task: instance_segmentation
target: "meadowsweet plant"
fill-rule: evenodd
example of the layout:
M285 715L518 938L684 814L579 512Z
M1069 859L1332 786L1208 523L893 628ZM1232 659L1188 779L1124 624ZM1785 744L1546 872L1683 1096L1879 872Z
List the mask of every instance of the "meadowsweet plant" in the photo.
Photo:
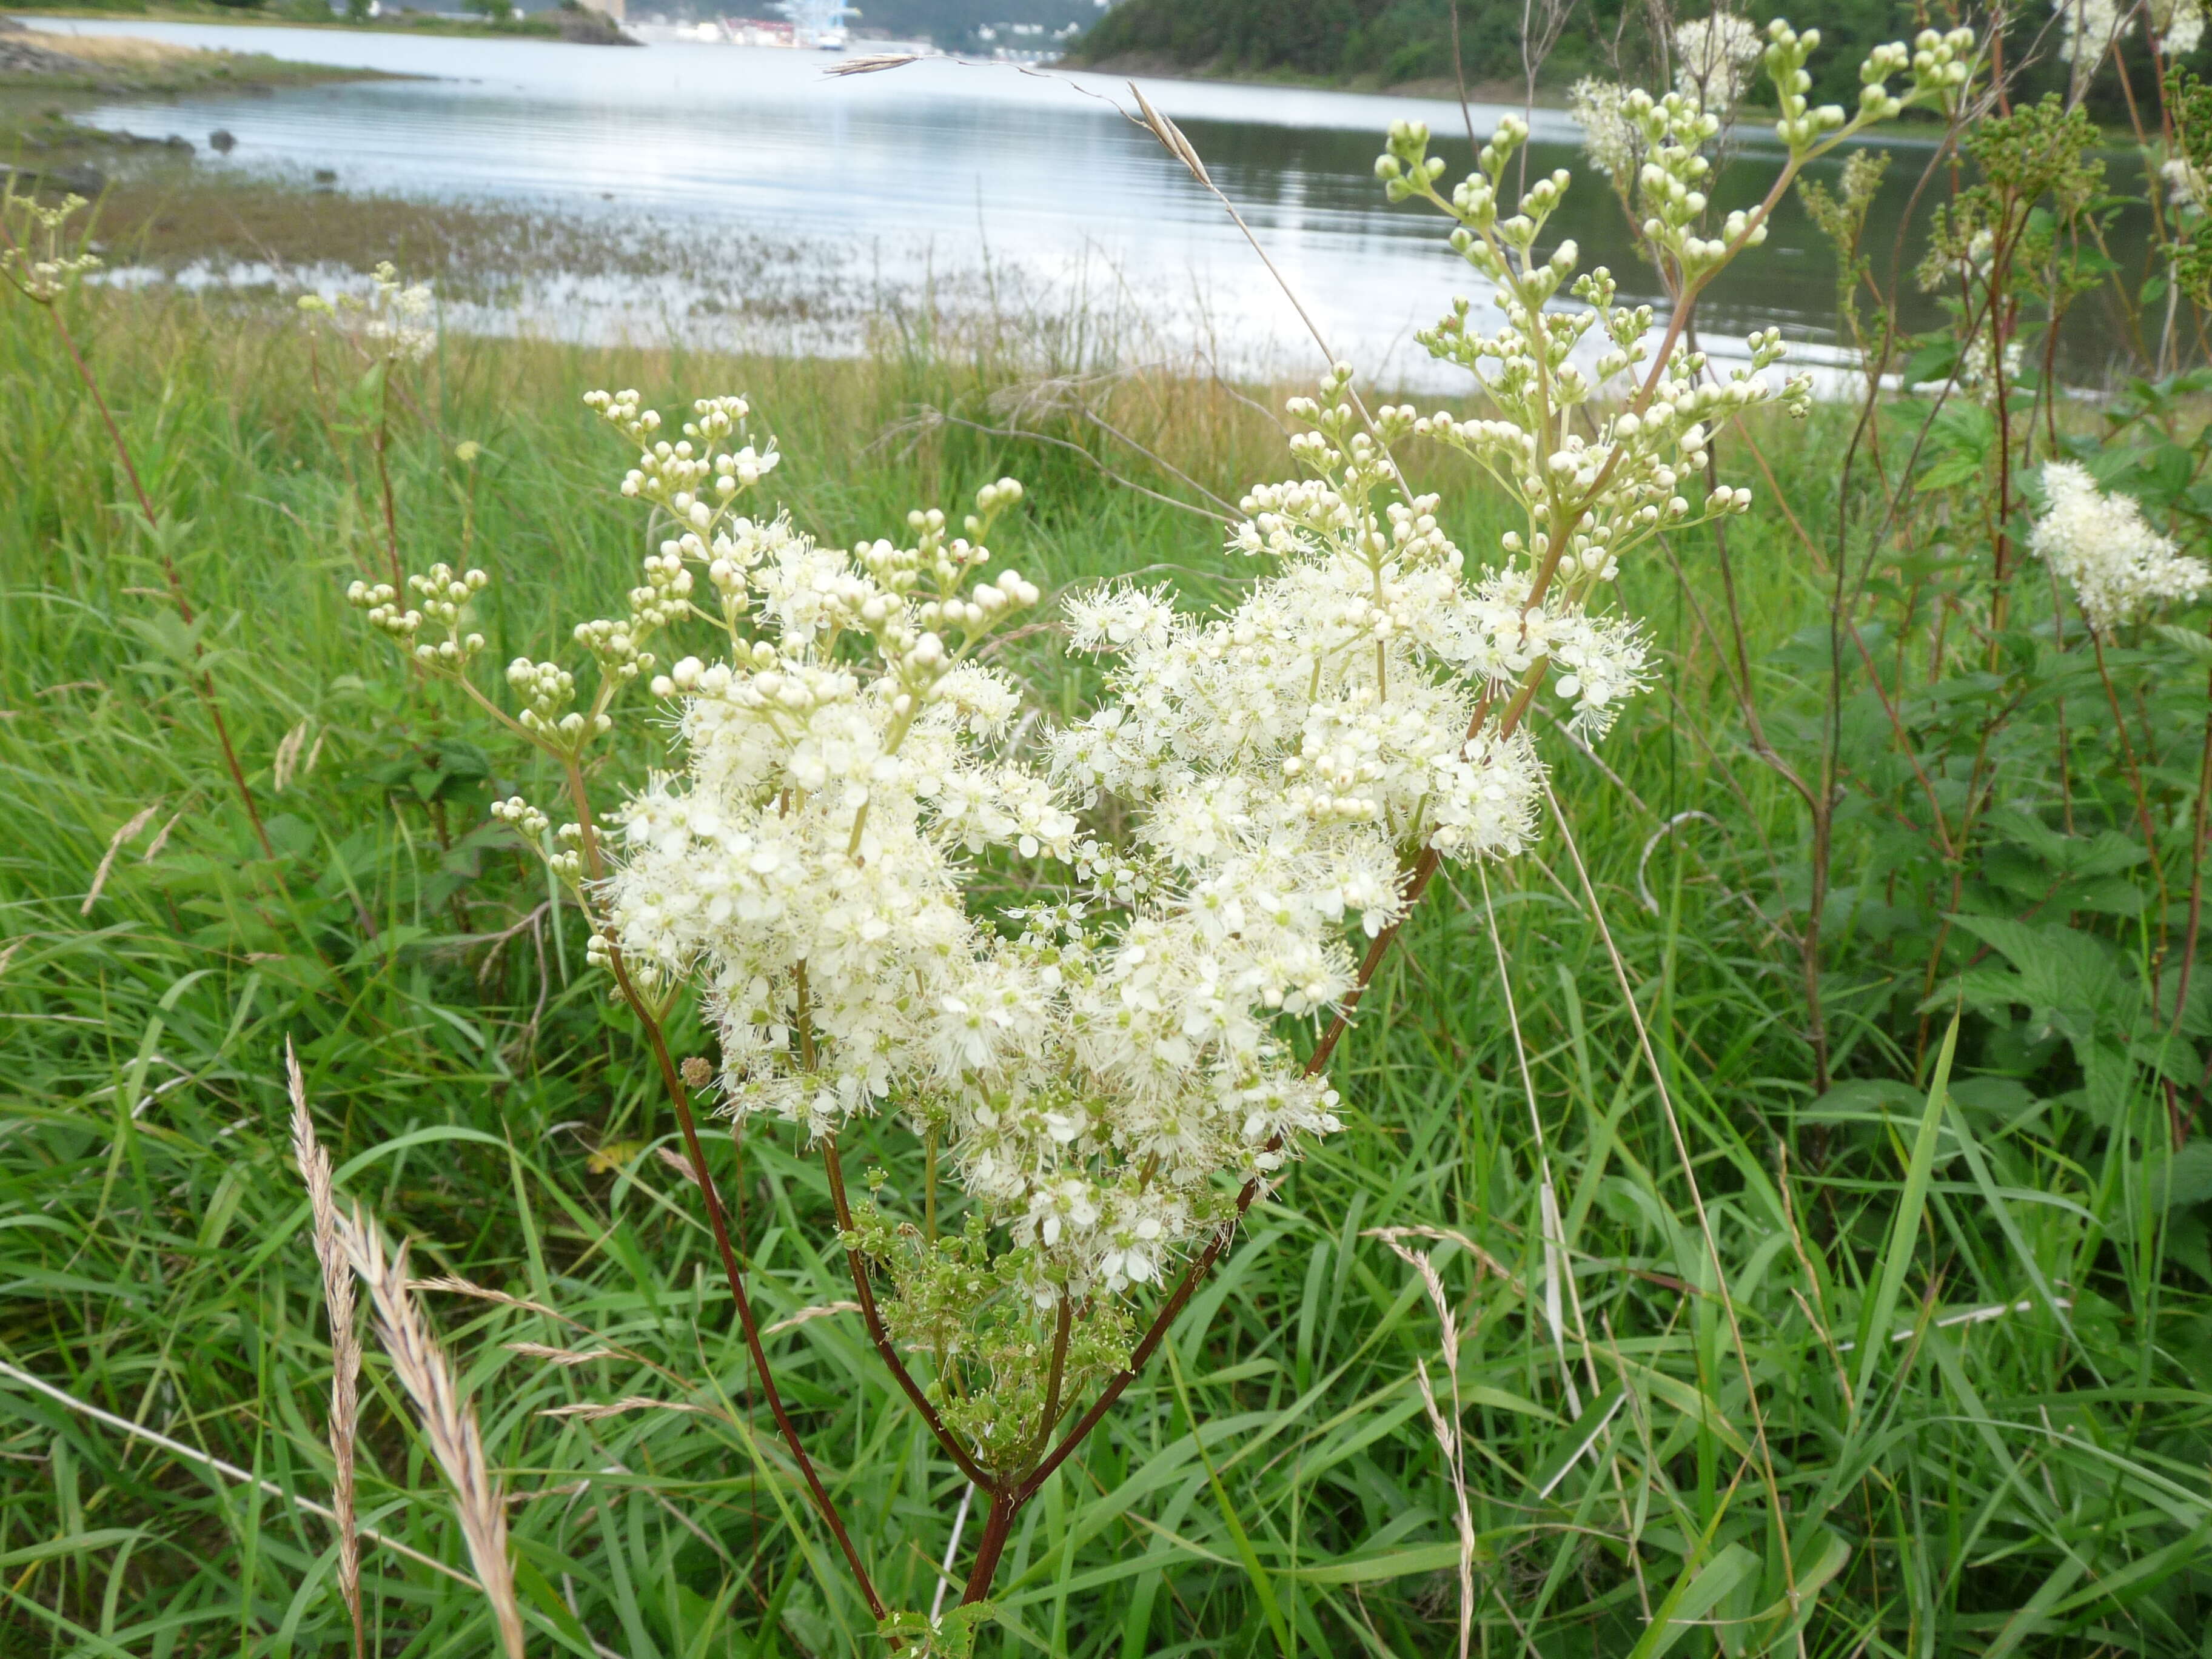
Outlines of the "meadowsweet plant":
M2202 43L2207 22L2202 0L2151 0L2141 6L2124 6L2113 0L2051 0L2062 27L2059 55L2074 66L2077 78L2093 74L2106 53L2134 33L2140 21L2145 21L2160 54L2169 61L2187 57Z
M82 234L71 235L68 222L88 205L84 198L71 193L51 208L17 191L13 175L0 190L0 222L9 232L0 249L0 276L33 303L51 306L82 276L101 269L102 260L85 248Z
M178 672L193 684L217 744L235 794L264 856L276 854L241 764L209 667L199 622L177 559L177 550L189 526L165 519L133 457L131 450L64 313L64 299L104 264L89 249L90 220L73 232L69 222L88 206L84 198L71 193L50 208L19 191L13 173L0 186L0 278L22 299L41 308L103 424L152 551L161 566L181 631L162 638L162 649Z
M396 591L406 582L399 509L390 465L395 423L422 413L412 388L431 358L438 342L434 295L428 284L406 283L395 265L385 260L373 269L368 294L301 295L295 304L307 333L311 377L326 435L341 452L356 445L366 449L374 476L374 506L362 513L354 505L362 487L350 459L345 463L349 493L347 524L378 546L386 584ZM479 447L465 441L455 451L456 459L471 471Z
M1620 559L1658 532L1745 512L1748 489L1699 483L1714 427L1769 403L1802 413L1812 390L1807 376L1777 384L1765 374L1786 352L1778 330L1765 330L1745 341L1746 362L1721 377L1682 337L1696 296L1729 260L1764 240L1771 210L1796 171L1869 123L1894 116L1909 100L1951 98L1966 80L1972 35L1923 33L1916 47L1882 46L1863 64L1859 111L1808 105L1805 65L1820 37L1778 21L1769 27L1763 61L1776 92L1788 161L1764 201L1707 232L1706 155L1721 126L1694 91L1582 90L1595 160L1633 210L1678 299L1662 330L1651 307L1619 305L1613 276L1601 267L1577 277L1578 252L1571 240L1539 248L1572 178L1561 169L1525 191L1511 216L1501 216L1504 171L1528 134L1525 123L1508 116L1448 199L1438 189L1445 163L1427 155L1429 131L1416 123L1398 123L1376 168L1393 201L1418 198L1454 219L1450 245L1491 283L1499 328L1481 331L1466 301L1421 339L1432 355L1471 370L1490 413L1463 420L1446 411L1404 422L1404 430L1469 454L1524 511L1528 528L1505 538L1506 562L1474 586L1493 618L1460 660L1479 672L1509 736L1556 658L1564 671L1555 687L1588 724L1635 683L1641 661L1627 653L1632 632L1589 622L1589 603L1618 573ZM1387 410L1371 441L1385 449L1395 436ZM1909 69L1911 86L1893 94L1888 77ZM1583 305L1554 308L1563 289Z
M842 1252L873 1344L946 1456L988 1501L963 1601L983 1600L1015 1518L1141 1368L1243 1215L1308 1142L1340 1127L1326 1064L1390 941L1442 860L1512 855L1534 838L1545 777L1528 718L1537 702L1586 741L1602 735L1648 675L1643 630L1604 605L1622 562L1656 534L1744 512L1749 491L1699 481L1715 426L1770 403L1802 410L1808 383L1769 378L1784 349L1770 329L1723 378L1681 337L1687 306L1716 270L1763 237L1772 199L1705 234L1703 150L1719 129L1693 94L1620 98L1639 157L1632 188L1683 297L1670 319L1618 302L1609 272L1577 276L1573 244L1539 249L1571 179L1540 179L1503 216L1504 173L1528 131L1508 117L1448 200L1422 128L1400 124L1376 168L1395 201L1417 195L1453 217L1452 245L1493 287L1499 327L1483 332L1463 301L1423 342L1474 375L1477 410L1364 410L1342 364L1293 408L1299 477L1250 490L1230 546L1263 566L1242 604L1212 616L1179 611L1171 590L1112 585L1066 602L1073 644L1107 659L1105 698L1084 717L1033 737L1018 684L991 663L997 636L1042 596L989 548L1021 485L987 484L960 522L917 508L899 538L829 548L756 500L780 459L741 398L701 398L678 428L627 390L586 400L636 458L620 489L646 509L647 547L621 612L575 624L569 660L517 657L502 700L477 683L483 572L446 565L349 591L370 624L550 760L566 785L558 801L508 798L494 814L539 850L592 922L590 954L643 1025L680 1124L770 1407L823 1516L887 1632L914 1616L884 1606L775 1389L690 1105L696 1090L738 1121L785 1125L823 1163ZM1857 118L1806 106L1802 66L1816 40L1776 25L1765 49L1794 166L1901 105L1884 77L1912 64L1915 98L1956 85L1957 36L1877 52ZM1400 469L1399 449L1424 440L1471 456L1524 510L1498 562L1473 568ZM918 1178L846 1171L843 1151L864 1119L912 1134ZM668 1019L694 994L719 1041L714 1059L669 1053ZM593 800L592 769L630 744L647 781L619 804Z
M404 283L393 264L384 260L373 268L369 293L365 297L343 292L332 299L319 295L301 295L296 304L302 316L335 326L356 343L365 357L417 363L428 356L436 343L433 292L427 284Z
M2125 191L2110 175L2110 143L2084 102L2107 56L2127 88L2118 43L2140 27L2158 55L2200 45L2197 7L2064 4L2049 31L2070 63L2069 91L2029 97L2021 64L1953 60L1971 72L1940 104L1948 130L1912 189L1933 205L1915 273L1944 322L1918 335L1902 331L1900 248L1884 256L1865 236L1878 164L1854 156L1834 193L1803 183L1807 208L1838 249L1844 332L1856 349L1864 406L1840 457L1836 518L1820 532L1793 520L1797 551L1822 564L1830 585L1821 715L1795 728L1765 710L1732 591L1711 626L1735 682L1747 746L1802 804L1807 854L1777 870L1776 896L1799 945L1814 1094L1853 1085L1868 1061L1828 1037L1835 1015L1882 1007L1923 1079L1942 1036L1940 1006L1965 991L2005 1042L2030 1041L2002 999L1973 999L1991 927L2067 935L2062 956L2142 953L2148 1007L2175 1007L2194 990L2207 849L2201 636L2165 617L2203 592L2203 435L2192 405L2203 389L2205 101L2192 76L2169 63L2150 100L2126 96L2142 163L2147 258L2130 270L2117 257ZM2113 1004L2091 1059L2107 1115L2136 1062L2123 1056L2154 1017ZM2063 386L2069 338L2130 362L2142 377L2118 395L2088 399ZM2130 882L2082 897L2077 839L2099 838ZM2161 1114L2178 1137L2187 1116L2176 1087ZM1831 1143L1816 1126L1796 1149L1816 1162ZM1847 956L1859 989L1833 969ZM2168 1014L2170 1036L2197 1021Z
M633 392L588 400L638 455L621 489L646 505L657 536L623 614L577 623L571 637L589 667L520 657L507 666L512 714L469 675L483 639L469 623L485 576L439 564L396 586L355 582L349 594L374 626L554 760L569 785L562 822L520 796L494 813L539 848L594 921L590 951L655 1036L678 997L696 988L719 1036L720 1060L667 1074L675 1100L711 1080L732 1116L787 1121L825 1161L841 1237L872 1336L948 1455L992 1499L969 1599L979 1600L1013 1516L1056 1461L1051 1437L1089 1385L1129 1365L1135 1334L1126 1304L1281 1169L1297 1137L1334 1129L1334 1096L1296 1064L1273 1015L1325 1006L1347 984L1342 894L1312 896L1279 876L1273 893L1179 882L1163 860L1106 848L1079 832L1074 783L1037 764L1018 743L1019 689L981 657L992 635L1041 598L1016 570L988 571L994 525L1023 495L1013 479L984 486L963 524L917 509L902 539L824 548L782 516L740 511L778 461L774 444L747 441L743 399L702 399L672 442ZM600 819L585 769L617 730L617 698L635 684L673 714L679 763ZM849 1190L839 1140L856 1118L896 1115L926 1148L921 1191ZM990 906L983 860L1082 872L1042 902ZM1380 915L1393 902L1387 859L1352 896ZM678 628L706 635L696 655L661 643Z
M2212 585L2212 568L2201 558L2182 554L2172 538L2156 531L2146 521L2140 503L2129 495L2101 491L2085 466L2070 460L2046 463L2040 476L2047 508L2033 523L2029 548L2064 582L2092 630L2102 640L2164 603L2190 603Z

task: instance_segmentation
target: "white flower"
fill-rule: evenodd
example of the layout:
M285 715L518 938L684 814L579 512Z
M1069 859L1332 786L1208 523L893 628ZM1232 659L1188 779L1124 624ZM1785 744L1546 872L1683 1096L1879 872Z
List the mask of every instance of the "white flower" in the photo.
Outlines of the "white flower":
M1179 668L1053 741L1050 773L1025 758L1018 686L968 653L997 620L1041 597L1015 572L975 580L990 554L931 512L911 515L912 543L824 548L783 520L689 512L733 460L712 442L659 439L659 418L628 392L590 400L641 452L628 489L692 526L652 556L629 622L587 624L577 636L619 675L704 563L732 634L725 661L683 657L652 684L677 709L682 770L653 778L619 814L620 847L601 896L611 935L634 973L700 982L722 1040L725 1103L736 1115L781 1116L817 1139L886 1109L927 1118L980 1213L1036 1255L1031 1292L1042 1301L1146 1286L1228 1213L1241 1184L1273 1180L1302 1138L1336 1128L1326 1083L1306 1081L1275 1023L1279 1012L1324 1012L1352 983L1351 927L1377 930L1402 911L1395 844L1367 811L1415 812L1433 750L1457 739L1469 718L1466 695L1434 690L1405 708L1370 708L1347 679L1318 714L1268 670L1242 678L1234 626L1178 618L1162 594L1115 587L1070 604L1071 625L1084 644ZM1278 628L1324 604L1361 638L1407 628L1425 591L1344 593L1343 572L1273 578L1261 609ZM993 849L1078 866L1071 902L1005 916L1025 927L1012 939L978 898L966 860ZM1281 786L1255 796L1233 760L1232 728L1327 759L1334 811ZM1073 805L1105 782L1139 808L1136 862L1079 838ZM555 665L518 659L509 675L531 720L564 732L574 681ZM1417 563L1445 547L1430 517L1401 513L1385 533ZM697 406L733 432L743 404L714 399ZM1019 497L1004 480L978 496L986 514Z
M1585 153L1593 165L1620 185L1626 186L1635 177L1641 152L1639 136L1623 112L1628 89L1617 83L1586 76L1575 82L1571 91L1570 113L1583 131Z
M403 285L392 264L381 261L372 272L372 289L366 301L342 295L335 306L302 301L302 309L328 316L349 326L365 350L398 362L421 362L435 348L436 331L431 319L433 295L427 285Z
M1735 106L1746 87L1748 68L1760 60L1764 48L1759 30L1744 16L1717 10L1709 16L1679 23L1673 34L1676 88L1685 97L1695 99L1704 109L1723 114Z
M2194 53L2202 42L2207 23L2202 0L2150 0L2149 15L2160 52L2169 59L2184 58Z
M2092 72L2115 41L2132 33L2136 24L2132 6L2124 11L2117 0L2052 0L2052 9L2060 15L2063 33L2059 51L2062 59L2076 65L2077 72ZM2174 0L2177 10L2182 6L2195 7L2197 0ZM2203 25L2200 13L2192 27L2200 35Z
M1956 386L1984 404L1994 404L1999 386L1987 330L1977 333L1960 358L1955 374ZM2016 337L2006 342L2002 357L2002 383L2008 392L2016 386L2026 362L2025 343ZM1939 387L1946 383L1941 380L1923 384Z
M2134 497L2100 493L2087 470L2072 462L2051 462L2043 468L2043 485L2051 505L2032 530L2030 548L2069 585L2090 627L2103 638L2165 600L2191 601L2212 584L2212 568L2198 558L2181 555L2172 540L2151 529Z
M2173 155L2160 164L2160 173L2168 187L2170 203L2176 208L2191 213L2203 213L2207 204L2206 181L2202 173L2184 156Z

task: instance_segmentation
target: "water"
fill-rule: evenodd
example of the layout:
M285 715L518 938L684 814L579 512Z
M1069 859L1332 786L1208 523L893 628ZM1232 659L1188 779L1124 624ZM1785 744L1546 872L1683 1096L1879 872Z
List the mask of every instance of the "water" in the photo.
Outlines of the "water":
M1311 331L1221 207L1115 106L1133 106L1126 82L1107 76L925 60L885 73L830 77L823 53L670 43L635 50L273 27L28 20L42 29L126 33L426 78L101 104L83 117L99 125L194 137L227 127L239 149L216 168L334 170L348 190L486 200L668 233L790 240L811 252L789 276L825 301L927 291L1047 308L1101 305L1141 319L1161 350L1206 349L1235 370L1307 373L1322 360L1314 332L1372 380L1420 387L1455 385L1412 339L1461 293L1485 301L1487 288L1443 246L1442 219L1413 205L1386 206L1371 167L1391 119L1426 120L1457 176L1470 154L1456 104L1300 89L1147 80L1146 96L1182 126L1312 321ZM1772 322L1814 347L1834 337L1836 262L1792 198L1777 213L1769 242L1725 275L1700 313L1717 356L1747 328ZM1555 226L1637 297L1662 298L1599 174L1581 171L1574 128L1562 112L1535 112L1530 167L1577 167L1578 181ZM605 335L610 319L651 315L721 335L665 286L642 295L534 271L513 321L556 335ZM1933 149L1899 144L1869 239L1885 272L1911 191ZM1747 205L1766 190L1776 163L1752 141L1717 193L1722 206ZM1907 322L1924 327L1936 319L1932 302L1907 292ZM2094 332L2069 354L2078 370L2099 368ZM1474 125L1485 137L1502 110L1478 106Z

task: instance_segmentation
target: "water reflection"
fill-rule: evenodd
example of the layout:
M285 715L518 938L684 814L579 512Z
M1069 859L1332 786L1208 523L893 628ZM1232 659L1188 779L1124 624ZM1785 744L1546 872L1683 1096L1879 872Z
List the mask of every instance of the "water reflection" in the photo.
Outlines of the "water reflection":
M212 26L41 22L41 27L137 33L439 78L101 105L88 118L146 132L232 131L240 148L214 167L332 168L349 189L530 203L568 216L805 240L815 252L804 278L831 295L975 288L989 265L1019 272L1035 294L1107 294L1184 341L1204 335L1237 368L1306 370L1318 356L1296 315L1218 207L1109 100L1128 99L1119 81L928 61L885 74L829 79L819 54L679 44L627 52L543 44ZM1480 283L1443 246L1440 221L1414 207L1387 208L1370 171L1382 127L1401 116L1428 119L1455 172L1469 156L1456 105L1291 89L1148 81L1146 95L1181 122L1336 350L1378 379L1447 386L1411 338L1462 291L1486 301ZM1723 277L1710 298L1704 331L1719 342L1771 321L1812 341L1834 337L1836 260L1793 197L1779 207L1766 247ZM1652 271L1638 263L1618 207L1595 173L1583 176L1554 225L1638 297L1660 299ZM1919 249L1899 233L1931 149L1901 144L1871 217L1869 245L1884 276L1901 253L1903 321L1925 328L1938 313L1910 276ZM2094 301L2070 334L2064 359L2076 379L2101 375L2107 344ZM1772 158L1749 149L1715 192L1721 208L1749 204L1772 179ZM1531 167L1580 167L1565 116L1539 111ZM586 335L622 309L574 303L533 323ZM2123 222L2114 250L2124 264L2141 257L2141 227ZM2116 185L2140 178L2132 158L2114 158Z

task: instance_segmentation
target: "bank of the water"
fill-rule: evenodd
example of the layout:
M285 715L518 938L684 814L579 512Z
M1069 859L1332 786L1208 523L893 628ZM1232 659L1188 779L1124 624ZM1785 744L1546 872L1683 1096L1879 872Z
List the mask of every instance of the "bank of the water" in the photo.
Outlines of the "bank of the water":
M1473 326L1494 326L1490 285L1449 253L1437 215L1384 200L1371 172L1384 128L1409 115L1429 122L1448 167L1468 164L1462 108L1448 101L1187 81L1141 82L1147 98L1181 125L1273 264L1264 264L1218 203L1124 113L1133 100L1119 78L931 58L883 74L830 76L823 54L672 41L629 53L586 54L522 40L434 40L375 32L234 30L173 23L133 25L186 45L268 43L290 58L374 67L425 78L247 95L106 99L82 115L109 131L229 131L238 149L210 171L299 185L321 173L339 191L448 209L471 205L572 222L594 238L741 248L734 260L688 252L651 278L604 279L534 264L502 285L513 318L483 320L584 340L634 337L646 319L705 331L725 349L769 349L769 341L731 335L732 318L806 318L815 337L775 349L842 349L833 319L885 311L941 316L971 295L1057 316L1116 313L1142 357L1206 356L1237 376L1310 375L1328 353L1380 380L1450 392L1464 376L1431 361L1417 336L1466 295ZM1778 206L1760 261L1723 275L1703 301L1704 341L1723 360L1753 330L1780 326L1815 364L1835 350L1835 252L1790 192ZM1867 228L1911 331L1939 325L1937 302L1911 281L1931 195L1918 186L1934 149L1904 136ZM1611 192L1585 175L1547 228L1617 276L1626 297L1668 303ZM1766 193L1779 155L1750 117L1713 193L1717 210L1747 206ZM2069 379L2102 383L2111 339L2093 307L2079 307L2060 355ZM1578 131L1562 112L1537 110L1528 167L1581 168ZM2139 215L2111 228L2115 258L2125 265L2142 247ZM41 25L57 34L122 28L88 21ZM1471 111L1479 131L1507 112L1492 104ZM1839 156L1810 170L1833 187Z
M205 90L230 91L316 85L336 81L383 77L382 71L285 59L270 54L204 47L113 33L60 35L53 31L30 28L6 15L0 15L0 89L124 95L182 95Z
M39 4L9 9L17 15L76 20L180 22L245 27L259 27L326 30L343 33L422 34L466 38L532 40L586 45L635 46L639 44L605 15L578 5L564 5L548 11L499 19L426 13L401 9L374 19L356 20L333 14L315 0L295 0L290 6L264 9L216 5L210 0L118 0L118 4Z

